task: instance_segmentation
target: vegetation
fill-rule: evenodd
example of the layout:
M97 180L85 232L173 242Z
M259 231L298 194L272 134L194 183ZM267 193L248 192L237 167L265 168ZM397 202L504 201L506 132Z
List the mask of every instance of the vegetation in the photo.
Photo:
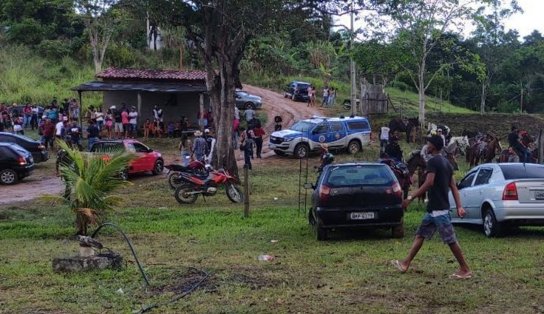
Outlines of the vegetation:
M468 281L458 281L447 279L457 266L448 248L436 239L427 242L414 263L414 269L405 274L399 274L387 261L405 256L423 212L422 205L414 204L405 215L407 235L404 239L390 239L390 231L338 232L332 240L324 243L316 241L303 211L299 211L297 202L299 162L291 159L272 158L265 164L254 164L251 180L251 213L248 219L243 218L241 205L231 203L223 197L209 198L190 207L178 205L172 196L165 178L143 176L134 179L134 184L118 190L125 203L109 218L129 234L152 285L145 288L124 241L116 233L105 230L98 239L108 247L122 253L128 262L123 270L72 274L55 274L51 268L51 258L77 253L77 241L65 240L73 234L70 208L66 206L46 206L40 201L0 207L0 259L5 262L0 264L0 301L5 312L124 312L139 311L143 306L168 301L192 287L199 278L191 266L210 273L209 279L191 294L177 302L160 307L159 312L269 312L271 308L278 312L418 312L425 311L478 313L484 308L494 312L538 312L544 310L542 295L543 284L541 243L544 236L543 228L523 228L518 234L496 239L486 239L479 228L456 228L462 246L476 277ZM376 143L357 156L356 160L374 160L378 150ZM261 253L276 256L272 262L261 262L256 259ZM337 154L337 161L353 160L351 155ZM320 161L314 157L309 164L309 169ZM175 153L159 145L164 154ZM52 168L52 160L39 166ZM463 164L459 177L468 168ZM437 289L456 293L436 293ZM308 181L315 180L311 171Z

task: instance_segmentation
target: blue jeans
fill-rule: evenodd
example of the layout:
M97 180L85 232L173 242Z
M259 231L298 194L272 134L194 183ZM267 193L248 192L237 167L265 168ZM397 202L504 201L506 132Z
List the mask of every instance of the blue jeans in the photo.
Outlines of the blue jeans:
M30 124L32 116L30 115L23 115L23 128L27 128Z
M98 141L98 138L96 137L90 137L92 138L88 138L88 150L90 151L92 146L94 146L92 145Z

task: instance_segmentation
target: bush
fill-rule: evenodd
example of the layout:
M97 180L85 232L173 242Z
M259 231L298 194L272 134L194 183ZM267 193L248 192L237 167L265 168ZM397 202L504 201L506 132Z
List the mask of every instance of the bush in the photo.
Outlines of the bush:
M70 55L72 51L69 43L65 42L61 40L44 40L36 47L40 55L45 56L52 59L60 59L65 56Z

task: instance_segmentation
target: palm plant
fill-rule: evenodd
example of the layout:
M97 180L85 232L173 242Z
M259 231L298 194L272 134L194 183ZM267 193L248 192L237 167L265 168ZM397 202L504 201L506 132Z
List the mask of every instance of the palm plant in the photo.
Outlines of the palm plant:
M70 148L64 141L58 141L58 146L66 152L66 156L65 161L60 163L59 168L60 173L66 185L66 192L63 200L68 203L72 210L76 215L76 220L77 234L86 236L88 224L93 224L104 219L106 212L120 203L121 199L117 196L110 194L116 189L124 185L130 184L129 182L121 179L119 174L127 168L129 163L134 157L129 154L123 154L117 153L106 159L101 156L83 153L78 150Z

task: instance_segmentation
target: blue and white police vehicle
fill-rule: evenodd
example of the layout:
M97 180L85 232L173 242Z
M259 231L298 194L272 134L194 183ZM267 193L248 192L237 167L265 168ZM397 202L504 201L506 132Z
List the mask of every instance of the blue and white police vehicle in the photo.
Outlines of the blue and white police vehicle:
M332 118L322 117L313 117L310 119L301 120L292 125L289 129L273 132L270 137L269 148L273 150L279 156L290 155L300 158L306 158L311 151L319 151L321 144L327 144L329 150L346 150L353 154L361 151L362 147L370 142L370 137L371 131L370 124L367 118L355 116L356 117L336 117Z

